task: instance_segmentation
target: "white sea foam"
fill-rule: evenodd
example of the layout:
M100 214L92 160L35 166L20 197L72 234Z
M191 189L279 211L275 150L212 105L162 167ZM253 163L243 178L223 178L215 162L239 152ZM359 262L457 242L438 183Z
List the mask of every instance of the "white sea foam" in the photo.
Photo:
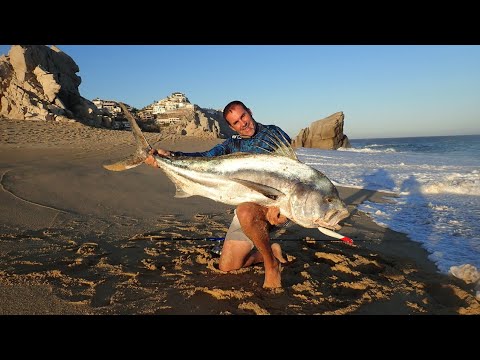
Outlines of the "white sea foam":
M480 175L477 170L467 174L463 174L455 173L446 175L438 182L422 185L422 192L429 194L451 193L456 194L460 194L480 196Z
M351 148L340 148L337 150L342 151L350 152L369 153L394 153L397 151L393 148L388 148L379 150L370 148L363 148L359 149Z
M449 273L458 278L463 280L467 283L475 283L476 298L480 301L480 271L474 266L470 264L462 264L464 265L450 267Z
M437 139L426 138L414 144L413 152L408 143L397 141L400 151L388 142L386 146L379 142L375 142L366 148L340 151L330 151L300 148L296 150L300 160L321 171L337 185L390 192L397 196L387 203L364 202L358 208L370 215L377 224L406 234L413 240L421 243L430 253L430 259L436 263L440 271L447 273L450 267L468 263L480 269L480 188L480 147L474 140L469 146L459 145L468 149L464 152L447 151L436 153L428 150L435 146ZM396 151L389 151L390 147Z

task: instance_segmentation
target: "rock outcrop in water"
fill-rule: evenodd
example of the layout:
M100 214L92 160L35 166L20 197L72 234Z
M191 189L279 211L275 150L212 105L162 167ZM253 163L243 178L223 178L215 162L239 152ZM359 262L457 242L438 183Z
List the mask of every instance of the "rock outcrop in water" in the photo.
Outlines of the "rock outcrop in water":
M292 145L295 149L297 147L316 148L330 150L334 149L335 150L342 147L347 148L351 147L348 137L343 133L344 117L343 112L337 112L323 119L314 122L307 128L302 129L296 137L292 141Z

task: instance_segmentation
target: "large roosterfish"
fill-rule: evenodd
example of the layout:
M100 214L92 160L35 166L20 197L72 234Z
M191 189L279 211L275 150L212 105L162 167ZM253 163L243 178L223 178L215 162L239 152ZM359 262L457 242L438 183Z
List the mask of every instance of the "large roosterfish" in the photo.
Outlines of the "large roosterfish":
M333 231L341 228L339 222L349 216L346 205L340 198L336 187L323 173L299 161L293 149L272 134L272 152L263 154L245 153L241 152L214 157L190 157L184 156L170 157L154 156L159 166L176 186L176 197L180 198L198 195L226 204L235 205L245 202L252 202L265 206L274 206L280 208L280 213L304 228L317 228L323 233L351 244L352 240ZM130 123L137 147L133 155L125 159L109 165L103 165L107 170L120 171L136 167L144 162L152 148L145 138L135 120L124 104L119 103Z

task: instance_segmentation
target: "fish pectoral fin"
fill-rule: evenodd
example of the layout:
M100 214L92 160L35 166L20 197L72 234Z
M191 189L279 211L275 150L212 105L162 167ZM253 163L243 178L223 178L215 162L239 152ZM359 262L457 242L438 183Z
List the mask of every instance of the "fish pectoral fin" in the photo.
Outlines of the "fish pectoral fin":
M121 171L133 168L143 163L143 159L137 155L135 154L131 156L119 161L112 164L104 164L103 167L108 170L113 171Z
M176 198L184 198L191 197L192 195L187 193L181 189L178 189L177 187L176 192L174 196Z
M254 182L247 180L235 178L230 179L234 181L235 181L253 190L258 192L271 199L275 200L279 197L281 196L285 196L285 194L277 189L266 185Z

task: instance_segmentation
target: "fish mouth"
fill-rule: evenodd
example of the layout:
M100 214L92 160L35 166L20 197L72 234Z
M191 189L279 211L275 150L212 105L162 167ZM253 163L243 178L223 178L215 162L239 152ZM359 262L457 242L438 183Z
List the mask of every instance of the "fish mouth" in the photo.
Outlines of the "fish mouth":
M330 224L320 220L315 221L315 223L318 227L322 227L327 229L334 230L338 231L339 230L343 227L342 226L338 224Z
M327 212L323 218L320 218L315 221L315 224L321 227L323 227L332 230L339 230L343 227L337 223L341 222L340 221L348 217L350 215L349 214L348 210L344 209L342 210L331 210Z

